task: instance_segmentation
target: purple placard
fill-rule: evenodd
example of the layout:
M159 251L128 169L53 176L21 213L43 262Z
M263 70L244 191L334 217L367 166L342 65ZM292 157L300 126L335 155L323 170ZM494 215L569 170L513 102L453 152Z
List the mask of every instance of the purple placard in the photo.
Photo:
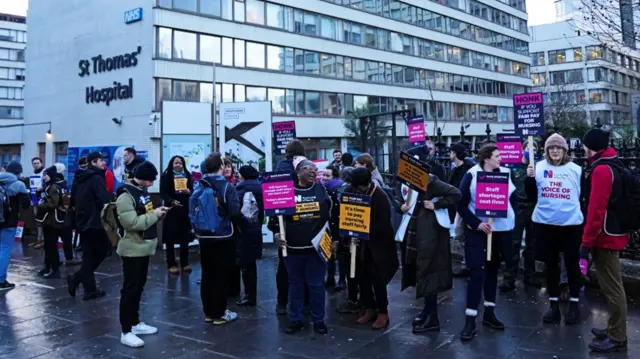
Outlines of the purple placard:
M419 144L423 144L426 140L426 136L424 122L424 116L420 115L421 116L412 117L407 120L409 143L412 145L419 143Z
M292 215L296 213L295 191L294 187L293 176L290 172L266 172L261 177L261 185L263 193L264 207L266 216L281 215Z
M479 217L506 218L508 213L509 199L509 173L477 172L477 180L475 200L475 214Z
M497 134L497 146L500 152L501 158L501 164L507 167L516 167L521 165L522 163L523 152L522 149L521 137L517 135L507 134Z
M296 138L296 130L295 121L287 121L283 122L275 122L272 124L275 141L275 144L278 154L285 154L286 148L287 145Z
M514 119L515 133L521 137L532 136L541 136L545 134L543 92L538 92L536 93L531 93L514 95L513 99L514 109Z

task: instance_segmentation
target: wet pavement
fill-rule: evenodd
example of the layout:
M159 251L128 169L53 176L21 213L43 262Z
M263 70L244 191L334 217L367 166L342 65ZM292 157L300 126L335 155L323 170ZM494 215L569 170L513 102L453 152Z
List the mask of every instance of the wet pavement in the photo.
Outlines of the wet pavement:
M630 303L628 353L604 355L590 354L587 345L591 340L590 327L604 325L607 319L605 301L597 291L589 290L582 299L583 322L579 326L543 325L540 319L547 305L544 290L527 289L519 285L516 293L498 296L496 313L507 325L506 332L497 332L479 326L477 339L469 343L461 343L458 333L464 324L465 281L456 280L454 290L439 297L442 331L436 334L414 335L411 331L411 321L422 305L411 289L401 293L399 273L389 287L391 325L387 331L372 331L368 325L357 325L355 316L335 313L335 307L344 300L345 293L330 293L327 302L328 336L318 336L309 328L294 337L283 333L289 321L276 315L275 269L277 261L274 249L265 250L265 258L259 262L259 302L256 308L237 308L233 303L229 309L239 312L240 320L227 325L215 326L204 323L197 281L200 277L197 250L193 248L191 254L194 270L191 275L175 276L167 274L162 251L153 258L141 306L141 319L159 329L159 334L143 337L146 347L138 349L127 348L119 343L120 333L118 318L119 291L122 279L120 263L116 254L105 261L96 274L99 285L108 295L97 301L83 302L81 295L72 299L67 292L64 279L45 280L36 276L42 262L42 250L27 249L17 243L9 270L9 280L18 285L14 290L0 293L0 358L182 358L319 358L435 358L506 358L513 359L546 358L570 359L579 358L637 358L640 354L640 311L634 303ZM78 267L63 270L63 278Z

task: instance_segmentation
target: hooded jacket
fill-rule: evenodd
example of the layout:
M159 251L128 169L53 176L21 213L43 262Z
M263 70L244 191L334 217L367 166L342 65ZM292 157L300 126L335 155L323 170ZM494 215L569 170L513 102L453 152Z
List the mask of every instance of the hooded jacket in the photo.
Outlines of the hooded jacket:
M110 202L110 194L107 192L104 169L100 169L90 165L87 169L78 169L75 174L74 183L72 187L71 200L71 205L75 208L76 226L77 230L82 231L93 229L104 230L101 218L101 212L104 206Z
M4 186L6 195L8 198L8 206L9 210L7 213L3 213L4 222L0 223L0 228L11 228L18 226L20 208L25 209L30 207L30 196L26 186L23 182L19 180L17 176L8 172L0 172L0 186Z
M40 193L41 197L39 204L37 206L37 210L36 221L56 228L62 228L66 218L66 211L64 210L63 195L67 189L67 182L58 178L54 181L52 181L44 185L44 190Z
M158 216L154 213L152 205L150 210L145 209L145 204L140 202L143 197L149 202L148 194L145 188L140 187L133 181L124 184L121 190L118 191L119 195L116 201L116 206L119 222L124 230L124 235L118 243L117 252L121 257L144 257L154 255L157 247L157 238L153 238L145 239L145 232L156 225L158 221ZM132 193L138 193L142 195L138 198L134 198ZM141 206L144 211L139 211Z

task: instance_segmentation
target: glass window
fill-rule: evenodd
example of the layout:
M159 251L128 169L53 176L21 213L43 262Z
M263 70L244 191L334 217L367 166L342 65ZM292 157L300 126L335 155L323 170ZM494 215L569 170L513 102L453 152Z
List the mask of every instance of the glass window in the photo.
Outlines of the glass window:
M218 17L222 16L221 15L221 0L200 0L200 11L201 13Z
M233 18L233 0L221 0L222 4L221 8L222 18L228 20L232 20Z
M308 74L312 74L319 75L320 73L320 67L319 54L316 52L309 51L305 51L304 54L304 58L305 64L304 68L305 70L304 72Z
M193 33L185 32L175 30L174 35L173 58L178 59L197 60L197 34Z
M285 29L284 22L284 13L283 6L276 4L268 2L266 12L266 22L267 26L283 29Z
M245 5L244 0L240 1L236 0L235 2L234 0L234 20L238 22L244 22L245 20Z
M233 39L224 37L226 38L222 38L222 65L227 66L233 66Z
M197 0L174 0L173 2L173 6L175 9L179 9L184 10L196 12L197 10Z
M200 61L212 62L219 63L221 62L221 40L219 37L203 35L200 35Z
M160 108L161 101L166 99L167 100L173 99L172 98L172 85L171 80L167 79L158 79L157 100L156 108Z
M365 61L363 60L357 59L353 59L353 79L358 80L362 80L362 81L366 80Z
M344 78L344 57L342 56L336 56L336 66L335 64L336 72L336 77L341 79Z
M199 101L197 94L198 83L194 82L180 81L174 81L173 95L173 99L177 100L190 101Z
M321 113L320 92L313 92L307 91L305 94L305 99L306 109L305 113L308 115L320 115Z
M403 45L401 35L395 32L390 32L390 44L391 42L390 50L396 52L403 52Z
M352 68L352 59L348 57L344 57L344 78L346 79L350 79L353 77Z
M304 15L304 29L303 34L314 35L319 35L318 18L316 15L311 13L305 12Z
M285 71L284 48L275 46L268 45L266 49L267 51L267 69L272 70L281 71Z
M251 42L246 42L246 55L247 67L260 68L265 68L265 45Z
M334 19L329 17L323 16L321 19L321 36L327 38L332 39L336 39L336 30L335 21Z
M265 5L264 1L258 0L246 0L246 22L249 23L261 25L265 25Z
M285 48L285 60L284 58L285 64L285 71L288 73L293 73L294 71L294 50L291 48Z
M555 50L553 51L549 51L549 64L553 64L564 63L566 62L566 59L565 50Z
M540 66L545 65L545 59L544 52L538 52L536 53L532 53L531 56L532 65L535 66Z
M295 60L295 73L304 73L304 61L305 63L304 55L304 51L299 49L295 49L295 56L294 54Z
M171 8L172 6L172 0L158 0L158 6L167 8Z
M257 101L266 101L267 97L267 92L266 88L262 87L255 87L247 86L246 89L246 94L247 100L248 102Z
M339 115L339 109L340 105L339 103L337 94L331 93L322 93L322 104L323 108L322 111L322 115L327 116L334 116Z
M237 67L245 67L245 41L236 39L234 41L234 66Z
M305 113L304 91L299 90L295 90L295 113L298 115L304 115Z
M575 48L574 47L573 52L574 61L582 61L583 59L583 55L582 48Z
M205 102L212 103L213 101L213 84L211 83L201 83L199 84L200 88L200 102Z
M290 89L288 89L284 92L286 92L286 113L289 114L295 114L295 91Z
M235 85L234 88L235 88L234 93L235 91L235 102L245 102L246 98L245 97L245 90L246 90L244 85Z
M320 55L321 67L321 75L324 76L331 77L335 77L336 75L336 66L335 55L322 54Z
M171 58L172 52L172 30L167 28L159 28L158 33L158 58ZM0 52L2 51L0 48ZM2 58L1 54L0 58Z
M285 93L285 89L280 89L268 88L268 100L271 101L272 107L272 113L281 114L285 113L286 100Z

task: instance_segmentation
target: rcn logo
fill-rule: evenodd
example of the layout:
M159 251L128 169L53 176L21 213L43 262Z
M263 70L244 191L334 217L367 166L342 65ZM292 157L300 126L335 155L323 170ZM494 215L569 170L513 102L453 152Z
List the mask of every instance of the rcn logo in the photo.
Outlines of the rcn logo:
M124 20L125 24L135 23L133 22L141 21L143 17L143 9L141 8L137 8L135 9L129 10L124 13Z
M551 170L544 170L544 173L543 171L544 178L553 178L553 171Z

